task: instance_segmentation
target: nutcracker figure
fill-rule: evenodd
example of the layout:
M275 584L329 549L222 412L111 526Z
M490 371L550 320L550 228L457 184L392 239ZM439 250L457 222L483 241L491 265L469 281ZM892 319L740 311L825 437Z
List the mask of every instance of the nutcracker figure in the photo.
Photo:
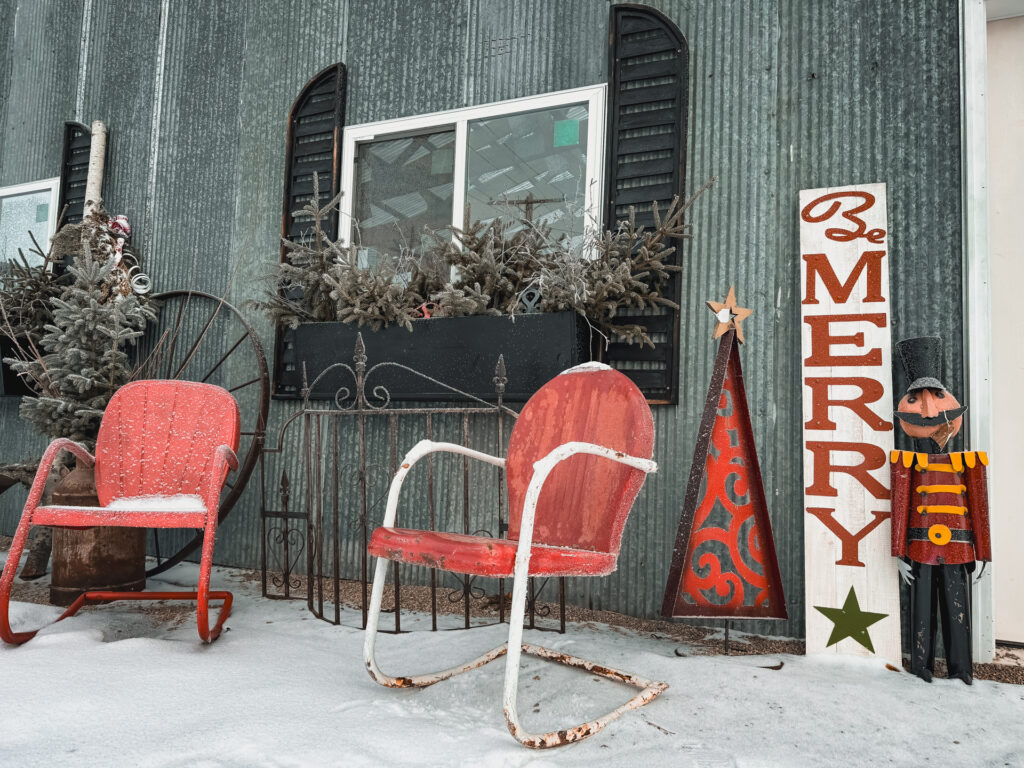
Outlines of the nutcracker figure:
M972 684L970 577L977 561L988 562L991 558L985 452L975 451L947 452L949 441L959 432L966 406L962 406L939 379L942 340L935 336L903 340L896 345L910 384L898 405L895 416L904 432L915 441L915 451L893 451L891 456L892 554L899 559L900 574L911 586L912 653L910 671L930 683L934 669L936 625L941 608L941 627L949 677ZM938 446L938 453L931 452L928 440Z

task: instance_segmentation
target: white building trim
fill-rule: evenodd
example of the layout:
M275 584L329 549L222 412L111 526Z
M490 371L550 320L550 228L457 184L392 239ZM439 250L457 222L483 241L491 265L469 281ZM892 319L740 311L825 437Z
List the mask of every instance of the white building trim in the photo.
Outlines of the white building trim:
M961 0L961 45L962 252L963 258L964 333L966 400L970 407L965 447L977 450L989 450L992 442L991 329L989 271L986 90L987 86L987 20L984 0ZM994 563L974 586L972 610L973 649L975 661L990 662L995 651L992 573L1000 564ZM993 465L992 472L1000 472L999 468Z

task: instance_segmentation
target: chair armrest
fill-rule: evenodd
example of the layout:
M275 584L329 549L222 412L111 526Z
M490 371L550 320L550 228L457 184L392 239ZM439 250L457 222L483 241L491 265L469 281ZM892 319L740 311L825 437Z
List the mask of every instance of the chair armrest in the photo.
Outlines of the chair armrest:
M551 472L558 464L574 455L581 454L593 455L626 465L649 474L657 472L657 464L652 460L633 456L607 447L585 442L567 442L556 447L541 459L534 463L534 471L526 492L520 524L520 533L515 562L515 572L518 578L522 568L522 573L527 573L532 544L532 540L536 509L543 486Z
M238 460L234 451L228 445L220 445L215 449L212 461L212 465L204 498L208 514L215 515L219 507L219 498L228 472L238 468Z
M57 457L61 451L66 450L72 454L87 467L93 467L96 458L82 445L67 438L59 438L54 440L49 444L42 457L31 487L25 508L34 510L40 503L47 479Z
M650 474L657 472L657 464L653 460L637 457L600 445L582 442L568 442L558 446L541 459L534 463L534 475L544 467L548 467L544 475L545 481L548 474L557 464L574 455L582 453L597 456L630 466Z
M219 445L215 451L215 462L219 461L226 464L230 470L237 470L239 464L236 453L228 445Z
M421 440L407 453L393 479L390 486L384 519L382 523L383 527L392 527L396 518L398 501L404 480L414 464L426 455L436 452L445 452L454 453L485 462L504 468L505 464L505 459L468 448L454 443L438 442L427 440Z

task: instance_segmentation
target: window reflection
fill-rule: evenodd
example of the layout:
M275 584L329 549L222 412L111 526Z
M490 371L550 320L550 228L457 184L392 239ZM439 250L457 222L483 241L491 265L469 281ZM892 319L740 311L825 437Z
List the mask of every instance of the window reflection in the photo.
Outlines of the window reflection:
M551 226L553 239L565 234L582 241L585 219L588 111L586 103L471 121L468 125L468 142L466 196L469 212L468 224L478 220L486 222L498 218L523 221L512 226L512 230L535 223Z
M358 249L360 266L370 266L378 263L382 257L421 252L427 241L424 229L442 230L450 224L452 217L455 130L445 131L386 140L367 142L357 145L356 162L353 241Z
M19 248L24 253L30 264L41 264L43 259L29 251L33 248L31 233L44 251L48 247L51 190L47 189L42 191L5 196L0 195L0 256L4 265L9 260L18 259Z

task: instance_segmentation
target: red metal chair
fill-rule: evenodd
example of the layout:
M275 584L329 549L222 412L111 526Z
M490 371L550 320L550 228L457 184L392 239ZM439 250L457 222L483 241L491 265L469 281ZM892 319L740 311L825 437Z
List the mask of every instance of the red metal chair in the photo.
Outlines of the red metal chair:
M9 602L14 577L31 525L45 525L73 528L104 526L205 529L197 592L85 592L57 620L74 615L85 603L125 599L138 600L188 599L197 601L198 632L204 642L213 642L219 635L231 609L232 593L209 590L220 495L229 470L237 468L236 452L240 437L240 418L237 403L228 391L213 385L181 381L150 380L131 383L117 391L106 407L98 435L95 458L82 446L66 438L53 441L46 450L33 483L0 580L0 638L13 645L29 641L38 631L13 632L9 620ZM59 452L65 449L94 470L99 507L39 506L46 479ZM209 627L209 599L224 601L214 627Z
M391 485L383 525L373 532L368 551L377 558L365 638L364 659L370 676L388 687L423 687L475 668L507 654L503 702L507 726L517 740L528 747L545 748L570 743L594 734L626 711L644 705L668 687L666 683L651 681L564 653L522 642L527 585L529 576L602 576L615 571L625 521L647 473L653 473L653 418L643 395L627 377L603 364L590 363L568 370L543 386L527 403L513 428L506 460L452 444L422 440L407 454ZM392 678L376 665L374 648L389 559L477 576L514 578L508 642L462 665L434 673ZM450 533L395 528L398 500L405 476L419 459L434 451L453 452L506 468L509 502L509 536L504 540ZM522 727L516 707L520 659L523 652L641 688L641 692L612 712L572 728L546 733L529 733Z

